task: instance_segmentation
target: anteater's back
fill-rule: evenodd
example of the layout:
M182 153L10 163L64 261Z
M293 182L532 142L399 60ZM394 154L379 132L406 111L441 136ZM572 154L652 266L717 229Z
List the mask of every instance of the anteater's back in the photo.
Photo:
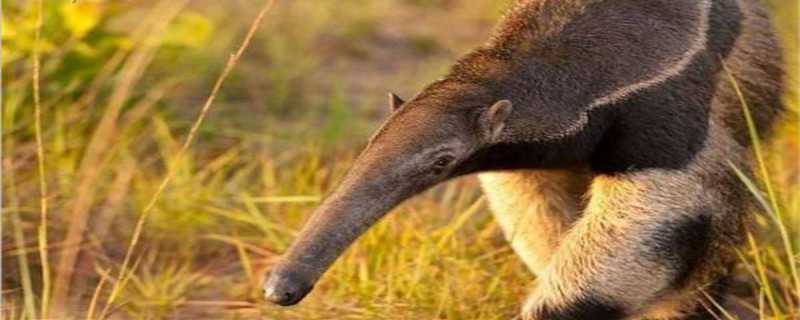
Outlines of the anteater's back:
M591 110L597 105L609 105L645 93L647 88L682 91L705 90L690 87L699 80L716 86L710 116L730 129L738 142L749 145L746 122L742 110L742 104L728 73L723 70L721 60L736 80L760 132L766 134L782 109L781 102L783 77L781 51L767 13L761 0L697 0L701 7L709 6L708 20L700 24L706 34L693 34L695 30L691 23L676 22L696 14L686 1L676 1L672 4L661 1L640 2L601 0L519 0L512 7L488 43L480 49L460 60L450 77L463 81L481 81L494 68L486 67L504 63L512 66L504 77L517 80L527 77L547 79L539 85L543 101L565 101L574 104L587 103L576 96L587 91L593 100ZM634 30L655 30L671 19L674 32L654 34L642 43L624 37L636 37ZM609 94L609 88L620 87L614 81L641 82L639 87ZM557 66L551 75L529 75L525 69L541 69L541 65ZM502 77L488 76L487 85L507 86ZM638 16L625 16L627 7L643 5ZM605 12L606 17L594 18L599 11L617 8L617 12ZM688 64L674 61L684 57L691 57ZM630 55L631 45L640 47L638 52ZM658 71L646 69L655 65L665 69ZM627 24L622 29L606 23ZM688 74L687 79L679 79L679 74ZM609 95L599 100L599 93ZM537 66L529 68L535 60ZM663 64L653 63L659 59ZM580 88L575 83L583 83Z

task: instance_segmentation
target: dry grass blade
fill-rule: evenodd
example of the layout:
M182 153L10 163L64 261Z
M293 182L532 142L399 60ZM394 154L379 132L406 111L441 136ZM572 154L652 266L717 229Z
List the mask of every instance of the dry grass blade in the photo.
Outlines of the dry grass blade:
M198 117L192 126L184 143L175 157L176 161L180 161L193 142L199 129L207 115L222 85L228 76L244 53L264 17L274 4L276 0L269 0L260 11L251 25L242 43L239 48L228 60L222 72L216 81L207 99L202 108ZM143 228L148 216L155 206L159 198L176 173L174 169L168 171L167 174L160 184L140 215L136 225L120 270L120 278L124 279L128 271L127 268L137 244L140 238ZM108 300L99 318L104 318L122 288L120 284L125 281L119 281L113 288Z
M33 61L33 69L32 84L35 119L34 127L36 144L37 164L39 180L40 198L40 211L41 217L40 224L38 228L38 241L42 272L42 293L41 312L43 318L48 318L49 312L50 284L50 270L47 246L48 215L47 190L47 184L45 175L44 152L42 133L41 113L40 66L41 29L43 24L43 0L37 0L35 4L36 8L36 21L35 34L32 57Z
M93 319L98 300L103 287L108 278L107 274L101 272L101 279L96 287L91 299L87 313L86 319L89 320Z

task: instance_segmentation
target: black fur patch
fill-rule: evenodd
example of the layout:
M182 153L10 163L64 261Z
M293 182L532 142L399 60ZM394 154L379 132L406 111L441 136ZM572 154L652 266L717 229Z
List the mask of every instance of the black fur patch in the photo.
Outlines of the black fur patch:
M562 308L558 308L545 305L533 312L533 319L561 320L585 320L589 319L596 320L615 320L624 318L625 314L622 308L603 302L596 298L590 297L584 297L578 301Z
M602 108L589 114L588 124L581 131L562 139L535 142L499 143L478 151L466 160L462 164L457 170L456 175L463 175L482 171L523 169L534 168L545 169L569 167L576 164L584 164L591 156L612 120L613 108Z
M652 235L644 244L648 249L648 254L653 255L655 259L665 260L675 269L673 285L676 289L686 285L688 280L707 253L711 240L712 219L709 208L700 208L697 213L689 220L677 221L673 224L665 225L654 231Z
M687 165L702 148L707 137L709 122L709 107L712 99L713 83L700 81L698 77L685 73L659 86L645 90L614 107L616 121L606 133L591 159L592 168L601 173L611 173L652 168L681 169Z

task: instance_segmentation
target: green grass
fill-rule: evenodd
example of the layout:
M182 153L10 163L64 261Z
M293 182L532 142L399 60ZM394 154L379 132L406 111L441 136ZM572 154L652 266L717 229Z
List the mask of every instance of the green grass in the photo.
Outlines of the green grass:
M248 50L221 89L193 144L178 156L210 90L264 1L245 1L231 7L208 1L98 2L83 0L76 3L43 1L41 36L37 42L37 1L3 1L3 234L3 319L71 318L390 319L513 319L534 279L503 240L472 177L439 186L396 209L345 253L301 305L287 309L268 306L260 300L261 279L294 238L306 217L339 179L386 111L385 92L397 89L404 97L439 75L452 59L483 39L506 1L282 1L269 13ZM760 198L764 209L750 243L741 252L743 277L753 284L753 291L741 300L768 319L794 319L800 316L796 272L800 247L800 138L800 95L793 84L785 99L792 110L773 138L761 147L756 177L741 177ZM793 71L799 66L797 20L800 10L792 0L772 0ZM138 218L149 211L128 264L122 268ZM40 84L40 136L36 131L34 69ZM68 254L75 254L69 269L58 268ZM39 68L34 68L34 48L39 51ZM166 176L172 179L161 189Z

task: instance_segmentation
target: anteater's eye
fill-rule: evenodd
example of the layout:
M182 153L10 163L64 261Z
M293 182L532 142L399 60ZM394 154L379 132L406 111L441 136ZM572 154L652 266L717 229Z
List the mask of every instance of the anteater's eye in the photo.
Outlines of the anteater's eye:
M437 158L433 165L433 168L434 174L441 174L446 167L451 164L451 162L455 159L451 156L447 155L443 156L441 156Z

